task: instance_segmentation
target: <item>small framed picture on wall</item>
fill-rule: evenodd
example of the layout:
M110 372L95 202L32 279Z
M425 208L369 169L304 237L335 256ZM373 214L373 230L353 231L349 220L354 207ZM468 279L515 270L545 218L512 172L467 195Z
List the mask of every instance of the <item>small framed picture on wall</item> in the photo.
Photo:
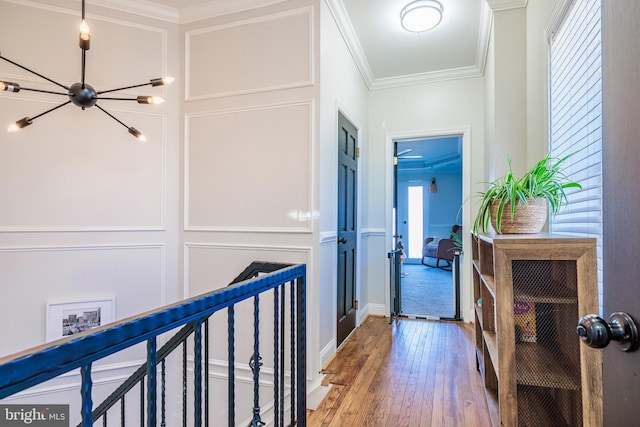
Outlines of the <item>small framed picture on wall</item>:
M50 342L65 337L89 330L115 321L115 297L99 297L99 298L74 301L54 301L47 303L46 324L46 341Z

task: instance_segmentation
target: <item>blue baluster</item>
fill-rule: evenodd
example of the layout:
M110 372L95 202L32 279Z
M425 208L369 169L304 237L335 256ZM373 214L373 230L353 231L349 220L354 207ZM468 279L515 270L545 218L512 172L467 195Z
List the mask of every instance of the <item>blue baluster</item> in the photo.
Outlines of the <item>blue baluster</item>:
M199 427L202 425L202 327L202 321L199 319L194 322L194 422L193 427Z
M298 427L306 427L306 396L307 392L306 383L306 283L305 276L296 280L297 286L296 300L297 310L296 319L297 317L297 337L296 341L297 345L297 372L296 370L298 397L297 397Z
M265 424L261 419L259 401L259 378L260 366L262 366L261 357L259 351L259 297L257 294L254 298L254 352L249 363L251 369L253 373L254 387L254 400L253 417L250 426L253 427L258 427Z
M280 427L279 409L280 405L279 397L279 381L278 383L279 375L279 296L278 287L274 289L274 377L274 427Z
M204 348L205 355L204 360L204 404L205 411L204 416L204 423L205 427L209 427L209 319L207 318L204 322L205 330L205 334L204 341L205 341Z
M228 427L235 427L235 326L235 305L228 306Z
M157 362L157 345L156 338L154 337L147 341L147 387L148 391L147 396L147 427L155 427L157 423L157 380L156 376Z
M81 407L82 427L89 427L93 425L92 416L92 388L91 367L91 363L81 366L81 394L82 402Z

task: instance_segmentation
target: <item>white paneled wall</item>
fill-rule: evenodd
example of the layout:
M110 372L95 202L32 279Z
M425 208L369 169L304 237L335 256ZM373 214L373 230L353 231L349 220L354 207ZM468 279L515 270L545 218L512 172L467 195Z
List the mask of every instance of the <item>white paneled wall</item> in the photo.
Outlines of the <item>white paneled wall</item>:
M319 377L318 338L317 288L318 238L318 107L320 93L316 78L319 51L318 34L319 0L291 0L232 14L226 14L183 24L185 69L185 97L182 105L184 126L183 181L184 188L183 271L183 296L192 296L225 286L253 261L307 263L307 303L308 377L312 381ZM253 320L251 303L237 307L236 325L238 362L243 367L251 353ZM272 367L269 331L273 329L267 317L260 328L268 333L261 336L266 376ZM217 372L226 357L226 346L217 346L210 361L212 372ZM221 313L211 336L219 340L226 330L226 313ZM264 296L262 315L267 316L273 305L268 294ZM323 313L323 322L330 322L336 313ZM224 380L225 373L221 372L218 379Z

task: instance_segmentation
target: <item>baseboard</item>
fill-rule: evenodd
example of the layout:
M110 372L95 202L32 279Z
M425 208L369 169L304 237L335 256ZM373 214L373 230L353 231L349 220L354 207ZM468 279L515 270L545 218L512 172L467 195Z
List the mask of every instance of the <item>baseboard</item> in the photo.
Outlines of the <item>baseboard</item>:
M325 367L327 365L334 355L336 351L336 343L334 339L333 339L321 350L320 354L321 360L321 367Z
M368 311L368 315L381 316L388 316L386 308L384 304L373 304L369 303L371 304L367 304L366 308ZM366 319L366 317L362 319Z

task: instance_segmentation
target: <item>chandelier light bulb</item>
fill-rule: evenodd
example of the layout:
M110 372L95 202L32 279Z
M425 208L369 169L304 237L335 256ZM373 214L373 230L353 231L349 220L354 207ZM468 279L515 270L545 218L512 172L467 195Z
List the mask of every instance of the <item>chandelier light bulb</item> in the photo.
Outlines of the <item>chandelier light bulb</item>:
M90 30L88 25L84 19L83 19L81 24L80 25L80 30L79 45L81 49L85 50L89 50L90 46Z
M161 86L172 83L175 79L176 78L170 77L165 77L163 78L159 78L151 79L150 82L152 86L152 87Z
M21 88L19 84L17 83L2 81L0 81L0 91L17 92L19 92Z
M11 133L15 132L24 127L31 125L33 120L32 119L28 117L24 117L8 127L8 132Z
M86 21L87 20L82 20L82 22L80 25L80 36L82 40L90 40L90 29Z
M138 96L136 99L139 104L154 104L156 105L165 102L165 101L162 97L148 96Z
M435 0L416 0L406 5L402 10L400 14L402 27L406 30L412 32L422 32L430 30L436 27L442 21L443 8L442 4Z

